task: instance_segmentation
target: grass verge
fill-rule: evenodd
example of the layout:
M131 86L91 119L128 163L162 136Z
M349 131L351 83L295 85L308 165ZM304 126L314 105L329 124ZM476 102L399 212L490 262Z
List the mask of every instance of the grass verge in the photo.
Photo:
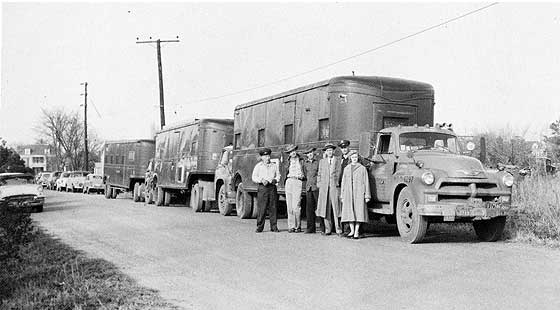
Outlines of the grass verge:
M157 291L142 287L133 279L119 271L117 267L105 260L88 258L85 254L72 248L47 234L39 230L33 233L30 242L20 247L18 258L3 260L0 272L0 308L13 309L176 309L178 308L166 302L158 295Z
M560 247L560 175L555 176L536 176L523 179L514 185L512 199L512 211L508 219L505 237L514 241L550 246L555 247Z

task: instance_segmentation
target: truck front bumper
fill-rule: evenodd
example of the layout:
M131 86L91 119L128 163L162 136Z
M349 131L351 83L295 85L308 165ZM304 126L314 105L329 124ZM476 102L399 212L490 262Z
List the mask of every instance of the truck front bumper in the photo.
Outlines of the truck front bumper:
M483 201L470 200L463 202L454 202L419 204L418 209L419 214L425 216L443 216L445 221L453 221L458 217L462 218L485 219L501 216L506 216L510 207L510 203L489 201Z

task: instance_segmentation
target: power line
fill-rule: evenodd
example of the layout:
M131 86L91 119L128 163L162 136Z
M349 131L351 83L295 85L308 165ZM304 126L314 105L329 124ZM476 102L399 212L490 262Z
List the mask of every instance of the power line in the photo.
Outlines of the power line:
M187 102L187 104L196 103L215 100L236 95L265 87L311 73L349 60L381 49L395 44L405 40L419 35L432 30L479 12L499 4L498 1L474 10L465 13L456 17L446 20L443 22L436 24L400 38L356 54L344 58L324 65L277 80L268 83L245 89L217 96L209 97Z

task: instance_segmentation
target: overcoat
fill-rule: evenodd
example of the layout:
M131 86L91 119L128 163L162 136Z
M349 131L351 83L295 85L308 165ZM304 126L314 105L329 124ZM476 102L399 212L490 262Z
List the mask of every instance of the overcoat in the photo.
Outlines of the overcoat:
M348 164L345 168L343 173L341 189L342 207L342 222L368 222L368 211L365 199L371 199L371 196L367 169L359 163L356 163L355 166Z
M333 206L334 216L339 217L341 216L341 210L338 197L339 197L339 188L338 183L341 170L341 161L340 157L334 156L332 158L332 162L329 166L329 162L328 158L322 158L319 163L319 167L317 177L317 186L319 189L319 194L316 215L325 218L330 214L329 206L327 198L331 200Z

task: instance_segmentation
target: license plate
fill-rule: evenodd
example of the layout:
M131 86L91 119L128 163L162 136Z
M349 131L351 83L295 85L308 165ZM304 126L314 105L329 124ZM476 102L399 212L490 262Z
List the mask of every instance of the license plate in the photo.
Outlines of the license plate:
M456 210L456 216L470 216L471 211L470 213L471 208L467 207L457 207Z

